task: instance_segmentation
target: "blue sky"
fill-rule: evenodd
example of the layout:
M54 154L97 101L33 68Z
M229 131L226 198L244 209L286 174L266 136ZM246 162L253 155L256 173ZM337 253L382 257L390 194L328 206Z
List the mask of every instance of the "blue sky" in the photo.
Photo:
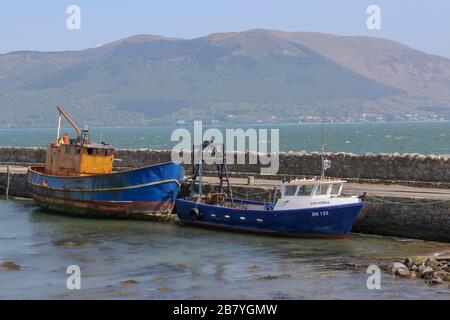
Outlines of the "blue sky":
M411 0L374 0L370 1L362 0L329 1L321 0L310 1L292 0L153 0L144 1L88 0L44 0L36 1L14 0L2 0L0 4L0 53L21 50L41 50L45 51L66 50L78 50L99 45L132 35L144 33L185 38L194 38L217 32L240 31L255 28L263 28L290 31L308 31L323 32L344 35L365 35L386 38L401 42L418 49L431 53L450 57L450 1L446 0L423 1ZM380 5L381 10L382 30L368 30L366 26L366 7L372 4ZM66 25L66 9L71 3L81 7L81 30L67 30Z

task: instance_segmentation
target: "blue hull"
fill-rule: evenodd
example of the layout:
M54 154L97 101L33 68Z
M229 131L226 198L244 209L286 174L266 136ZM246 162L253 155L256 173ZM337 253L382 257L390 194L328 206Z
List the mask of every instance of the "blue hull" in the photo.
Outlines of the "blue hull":
M165 163L136 169L112 173L77 177L66 177L44 175L42 167L30 168L27 175L27 185L30 195L44 208L63 213L101 217L138 218L144 218L149 215L160 214L164 215L171 212L179 192L180 183L184 175L184 169L179 163Z
M355 220L363 205L362 202L353 204L315 208L284 210L252 210L224 207L215 205L199 204L187 199L178 199L176 202L176 212L181 221L188 224L220 229L232 230L298 237L329 238L344 238L348 235ZM238 203L263 204L259 202L240 200L233 200ZM193 208L197 208L199 214L195 216Z

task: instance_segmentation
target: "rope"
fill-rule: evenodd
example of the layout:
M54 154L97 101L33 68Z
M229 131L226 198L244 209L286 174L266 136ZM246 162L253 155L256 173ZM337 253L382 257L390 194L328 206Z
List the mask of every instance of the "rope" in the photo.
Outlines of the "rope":
M408 206L428 206L449 202L450 200L442 200L426 203L420 203L417 201L392 201L377 197L368 195L366 195L366 197L374 199L378 201L379 202L367 202L370 204L387 204L385 203L392 204Z

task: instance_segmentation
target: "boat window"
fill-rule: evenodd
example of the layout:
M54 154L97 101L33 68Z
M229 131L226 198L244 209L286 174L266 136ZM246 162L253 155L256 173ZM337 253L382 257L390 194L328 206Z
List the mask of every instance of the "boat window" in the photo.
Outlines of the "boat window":
M341 189L341 184L333 184L331 190L331 194L334 195L339 195L340 187Z
M328 190L329 184L319 184L315 194L318 195L326 195Z
M299 190L297 194L299 196L309 196L311 194L313 185L300 185Z
M284 196L293 196L295 195L297 186L293 185L289 185L291 186L285 186L285 189Z
M65 145L64 148L64 153L67 155L71 153L72 149L73 148L69 145Z
M87 154L90 155L92 155L94 150L92 148L88 148L87 150Z
M100 149L96 149L96 155L101 156L106 156L106 150Z

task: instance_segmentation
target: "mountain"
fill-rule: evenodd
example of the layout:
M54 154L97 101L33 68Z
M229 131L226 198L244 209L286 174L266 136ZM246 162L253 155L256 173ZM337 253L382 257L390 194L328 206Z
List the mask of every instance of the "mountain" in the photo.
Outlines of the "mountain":
M448 87L450 83L450 60L446 58L428 54L408 47L402 44L392 41L378 38L360 37L345 37L326 34L306 33L279 33L280 37L298 43L302 44L324 56L370 79L405 90L409 94L415 96L427 96L442 97L447 100L450 98L450 91Z
M63 105L80 124L99 126L117 126L167 124L198 119L215 122L289 122L324 117L334 120L404 120L410 118L450 118L450 60L418 51L393 41L376 38L335 36L327 34L277 31L256 29L237 33L218 33L194 39L167 38L155 35L139 35L123 39L94 48L78 51L48 52L21 51L0 55L0 127L42 127L53 126L55 115L55 105Z

